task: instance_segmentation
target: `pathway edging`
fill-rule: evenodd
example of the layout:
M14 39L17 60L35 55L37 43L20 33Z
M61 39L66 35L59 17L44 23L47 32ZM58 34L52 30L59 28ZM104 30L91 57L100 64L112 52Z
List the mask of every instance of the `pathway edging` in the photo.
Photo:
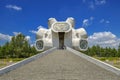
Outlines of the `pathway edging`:
M91 62L103 68L116 74L120 76L120 69L117 68L111 65L101 61L89 56L82 53L71 48L67 47L67 50L70 51L75 54L81 57L82 58L86 59L86 60Z
M37 59L42 57L43 56L48 54L55 50L57 48L54 48L56 47L52 48L43 52L28 58L21 61L13 64L0 69L0 75L2 75L6 73L15 69L24 65Z

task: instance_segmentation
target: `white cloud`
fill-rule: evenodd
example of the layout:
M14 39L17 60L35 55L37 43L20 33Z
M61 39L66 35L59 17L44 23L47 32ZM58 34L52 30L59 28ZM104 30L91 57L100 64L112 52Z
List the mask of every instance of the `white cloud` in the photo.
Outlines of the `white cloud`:
M102 5L106 4L106 0L95 0L95 4L98 5Z
M26 36L25 39L25 40L30 41L31 37L30 39L30 36Z
M93 18L91 15L90 20L94 20L94 16Z
M19 11L23 10L22 9L22 7L14 5L6 5L5 7L9 9L13 9Z
M92 34L94 35L89 36L88 40L89 42L89 46L97 45L97 44L101 46L102 47L112 47L117 48L120 42L120 38L117 38L116 35L110 32L100 32L96 33Z
M46 29L46 28L40 25L40 26L37 27L37 30L42 29ZM30 30L29 32L33 33L34 34L38 33L37 32L36 30Z
M107 23L107 24L111 22L109 21L104 22Z
M21 32L13 32L13 33L15 36L19 34L21 34Z
M94 19L94 17L90 17L89 19L84 19L83 22L82 26L85 27L87 27L92 24L92 22Z
M25 36L25 40L30 41L31 37L29 36ZM20 32L14 32L12 33L16 36L22 33Z
M81 26L85 27L89 26L89 20L88 19L84 19L83 21L83 25Z
M0 40L10 41L12 37L12 36L0 33Z
M105 5L106 4L106 0L82 0L83 3L88 5L89 8L94 9L98 6Z
M32 30L28 31L34 34L38 33L36 32L38 31Z
M7 41L11 41L11 40L13 36L7 35L9 34L4 34L0 33L0 45L4 45ZM29 43L33 42L31 40L31 37L29 36L25 36L25 41L26 39ZM22 32L14 32L12 33L16 36Z
M101 18L100 23L109 24L111 22L108 20L102 19Z
M37 27L38 31L40 29L46 29L46 28L40 25L40 26Z
M95 9L95 5L94 2L91 1L89 4L89 8L94 9Z

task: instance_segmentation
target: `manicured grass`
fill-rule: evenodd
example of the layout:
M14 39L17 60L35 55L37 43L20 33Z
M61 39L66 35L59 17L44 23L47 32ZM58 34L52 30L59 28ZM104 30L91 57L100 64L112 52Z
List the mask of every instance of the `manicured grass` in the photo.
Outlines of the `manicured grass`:
M120 68L120 57L93 57L107 63L112 65L118 68Z

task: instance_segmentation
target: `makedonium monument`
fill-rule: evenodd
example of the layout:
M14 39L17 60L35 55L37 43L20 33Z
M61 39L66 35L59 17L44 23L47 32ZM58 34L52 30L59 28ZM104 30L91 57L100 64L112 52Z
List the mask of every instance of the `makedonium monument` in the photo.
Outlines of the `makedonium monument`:
M35 46L37 50L37 51L41 51L54 47L58 47L56 48L63 49L65 47L70 47L76 49L76 50L85 51L87 50L88 46L87 33L84 28L74 29L75 22L74 18L70 17L69 19L68 17L66 21L58 21L54 18L49 18L48 23L48 27L49 29L40 28L37 32L36 35L36 39Z

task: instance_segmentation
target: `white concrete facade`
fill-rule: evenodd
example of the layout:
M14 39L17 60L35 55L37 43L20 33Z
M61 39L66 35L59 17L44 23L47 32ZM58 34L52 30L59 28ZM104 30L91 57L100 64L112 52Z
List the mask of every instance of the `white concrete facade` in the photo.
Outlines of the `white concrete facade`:
M54 18L49 18L48 23L48 27L49 29L40 28L36 34L36 38L37 38L35 45L37 50L40 51L42 51L48 49L52 47L56 47L61 49L65 47L69 47L74 48L74 49L83 51L87 50L88 46L87 33L84 28L74 29L74 26L75 22L74 18L70 17L69 19L68 17L66 21L58 21Z

